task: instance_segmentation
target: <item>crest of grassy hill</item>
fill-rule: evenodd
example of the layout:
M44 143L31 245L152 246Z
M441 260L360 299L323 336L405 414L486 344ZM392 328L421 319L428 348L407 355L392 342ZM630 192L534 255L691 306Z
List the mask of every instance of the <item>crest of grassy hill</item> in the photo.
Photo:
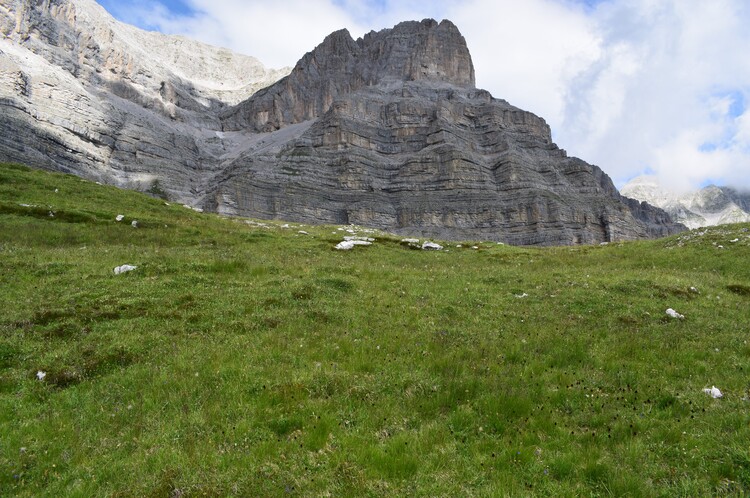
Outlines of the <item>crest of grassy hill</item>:
M746 495L750 492L750 344L750 224L691 231L668 239L597 246L531 249L476 242L445 244L446 251L414 251L392 236L349 227L305 226L223 219L159 200L68 176L3 164L0 177L0 496L447 496L604 495L657 496ZM334 251L347 229L377 239L372 246ZM114 266L136 264L137 270L115 276ZM702 391L715 385L725 396L716 400ZM684 319L667 317L666 308L674 308Z

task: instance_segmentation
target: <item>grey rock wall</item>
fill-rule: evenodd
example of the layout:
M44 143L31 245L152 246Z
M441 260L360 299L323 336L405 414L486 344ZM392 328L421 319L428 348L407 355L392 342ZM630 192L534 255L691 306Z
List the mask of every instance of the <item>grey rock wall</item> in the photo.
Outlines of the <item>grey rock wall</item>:
M182 38L144 32L113 20L94 0L7 0L0 7L0 158L146 191L157 181L171 199L227 214L310 222L355 223L406 234L454 239L481 239L533 245L594 243L666 235L684 228L672 223L664 211L621 197L603 170L567 155L552 142L547 122L475 88L474 68L464 38L450 21L406 22L355 40L344 30L331 34L291 70L266 70L257 60Z

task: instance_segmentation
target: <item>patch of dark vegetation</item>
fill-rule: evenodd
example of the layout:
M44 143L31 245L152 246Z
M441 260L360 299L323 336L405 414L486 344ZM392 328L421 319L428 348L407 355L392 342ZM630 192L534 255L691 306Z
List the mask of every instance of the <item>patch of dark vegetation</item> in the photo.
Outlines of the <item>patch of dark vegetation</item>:
M284 437L295 431L302 430L303 424L301 420L295 417L285 417L269 421L267 424L270 430L272 430L278 437Z
M247 263L242 260L218 260L213 262L208 265L208 271L212 273L224 273L229 274L242 272L247 269Z
M642 320L636 317L629 315L625 315L623 316L619 316L617 321L624 325L629 326L637 326L642 324Z
M348 292L354 289L355 285L351 282L340 278L326 278L322 279L318 279L317 283L326 288L341 292Z
M727 285L727 290L735 294L743 296L750 296L750 286L738 284Z
M88 213L77 211L57 210L44 206L24 206L5 202L0 204L0 215L5 214L30 217L52 221L72 223L96 223L98 220L96 216Z
M6 342L2 342L4 343L0 343L0 369L8 368L12 366L16 363L17 357L21 354L21 350L16 346Z
M266 232L258 231L255 231L243 234L242 238L243 242L247 242L251 243L256 242L262 242L274 238L272 235Z
M76 385L87 379L109 374L114 371L127 367L135 362L137 356L121 347L101 350L93 346L86 346L78 353L74 359L68 360L67 364L57 367L41 368L46 374L44 382L58 388L63 389ZM31 373L36 376L36 370Z
M315 287L308 285L304 285L294 290L290 293L294 299L300 301L304 301L312 299L315 295L317 290Z

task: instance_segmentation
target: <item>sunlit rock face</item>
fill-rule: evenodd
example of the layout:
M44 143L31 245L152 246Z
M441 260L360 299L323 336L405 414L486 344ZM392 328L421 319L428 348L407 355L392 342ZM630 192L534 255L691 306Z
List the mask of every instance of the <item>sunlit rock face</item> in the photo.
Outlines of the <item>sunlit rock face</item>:
M277 71L266 69L257 59L183 38L144 31L116 21L93 0L13 0L0 4L0 152L1 160L23 162L36 167L68 172L120 186L148 190L155 182L173 198L193 202L201 195L208 178L220 167L220 158L234 143L233 137L222 140L219 113L224 109L238 103L287 74L289 69Z
M401 233L453 239L481 239L533 245L596 243L666 235L680 230L664 211L620 196L607 175L597 167L568 156L552 142L547 122L475 88L474 67L464 38L450 21L406 22L355 40L344 30L332 33L291 70L267 70L255 59L179 37L146 32L116 21L92 0L7 1L0 8L0 158L165 195L169 198L226 214L326 223L356 223Z
M733 223L750 222L750 192L737 190L730 187L721 187L710 185L698 190L679 194L672 192L661 186L655 177L643 176L632 180L622 188L622 194L658 207L669 213L673 220L683 224L691 229L695 228Z

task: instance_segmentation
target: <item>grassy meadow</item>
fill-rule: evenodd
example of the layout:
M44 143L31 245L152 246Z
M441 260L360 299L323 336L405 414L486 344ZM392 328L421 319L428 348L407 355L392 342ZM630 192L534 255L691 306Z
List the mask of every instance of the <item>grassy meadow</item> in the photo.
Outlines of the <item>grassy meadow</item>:
M60 175L7 165L0 166L0 496L661 496L749 495L750 481L750 224L691 231L668 239L582 247L522 248L475 241L444 243L445 251L414 250L394 236L353 228L225 219L139 194ZM372 246L335 251L347 230L376 239ZM115 276L114 267L135 264L138 269ZM724 394L717 400L702 391L714 385ZM669 307L685 319L667 317Z

